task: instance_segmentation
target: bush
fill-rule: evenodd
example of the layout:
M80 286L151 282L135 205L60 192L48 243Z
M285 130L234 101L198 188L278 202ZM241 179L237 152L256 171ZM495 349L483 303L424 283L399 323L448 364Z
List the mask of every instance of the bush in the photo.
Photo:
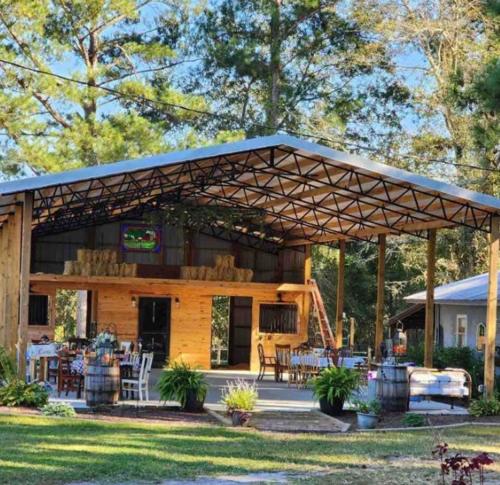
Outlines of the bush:
M242 379L238 379L227 383L227 389L224 390L221 401L226 407L227 411L230 413L234 411L251 411L255 408L258 397L257 389L254 383L250 383Z
M370 401L355 400L353 403L357 412L365 414L372 414L377 416L381 414L382 408L380 401L375 399Z
M425 422L425 418L422 415L414 413L406 413L402 421L405 426L408 427L419 427L424 426Z
M71 417L75 417L76 413L74 409L71 405L67 403L62 402L60 403L49 403L43 406L41 409L42 414L48 416Z
M48 403L48 393L43 387L36 383L28 384L19 379L11 379L5 386L0 388L0 405L9 406L9 407L20 406L35 407L39 408Z
M360 382L360 377L359 372L354 370L343 367L331 367L323 370L318 377L313 380L313 384L314 396L319 400L326 399L330 405L336 401L344 401L349 398L353 391L358 389Z
M14 361L4 348L0 346L0 382L7 382L12 379L16 378L16 366Z
M481 399L472 401L469 408L469 413L473 416L477 417L484 416L495 416L500 415L500 400L496 398L488 399Z
M199 402L204 402L208 388L203 374L197 370L193 369L187 364L183 362L177 363L174 362L170 367L165 369L161 374L157 385L160 395L160 400L164 401L168 401L172 400L180 402L182 409L186 407L191 394L193 394Z

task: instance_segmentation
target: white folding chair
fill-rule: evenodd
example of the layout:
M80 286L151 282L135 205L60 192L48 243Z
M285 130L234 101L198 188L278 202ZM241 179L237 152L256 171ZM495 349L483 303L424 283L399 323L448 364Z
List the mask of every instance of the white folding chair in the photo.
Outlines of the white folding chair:
M142 355L142 359L138 377L137 379L122 379L122 387L123 391L134 393L138 393L139 399L141 401L143 401L143 393L145 393L146 400L149 401L149 378L151 371L153 360L153 355L152 351L151 353L145 353Z
M122 341L120 345L120 350L123 350L126 354L130 352L131 342L129 341Z

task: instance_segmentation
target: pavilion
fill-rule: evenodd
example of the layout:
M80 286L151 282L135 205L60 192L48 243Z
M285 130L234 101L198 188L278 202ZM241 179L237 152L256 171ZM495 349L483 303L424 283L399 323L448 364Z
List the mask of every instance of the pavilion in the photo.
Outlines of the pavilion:
M285 135L275 135L231 143L0 183L0 344L23 355L28 344L30 295L52 295L56 288L87 289L95 294L97 320L115 323L119 332L129 339L137 338L137 299L162 296L170 298L170 332L165 344L170 357L180 355L205 367L209 366L210 306L213 295L231 296L240 321L249 321L246 329L234 327L234 335L241 348L233 349L236 357L244 355L252 369L259 363L256 351L258 341L268 346L278 343L299 343L307 338L307 320L311 303L311 244L337 244L340 249L335 341L342 342L343 287L345 249L350 240L378 244L377 300L375 350L383 340L384 263L387 238L407 234L427 239L427 290L425 308L425 366L432 367L434 325L434 305L436 230L462 226L489 234L489 267L485 369L485 382L488 393L493 394L497 301L497 278L500 232L500 200L379 163ZM120 248L119 227L125 222L144 221L147 215L185 201L201 206L227 207L260 211L264 224L241 223L228 229L215 218L199 234L186 236L173 229L163 228L164 241L157 255L123 254L124 260L145 266L135 277L105 276L75 276L62 274L65 260L74 259L78 248ZM216 252L234 255L239 266L253 269L254 281L246 283L231 281L197 281L179 278L179 266L211 265ZM275 331L266 328L266 314L282 303L288 325Z

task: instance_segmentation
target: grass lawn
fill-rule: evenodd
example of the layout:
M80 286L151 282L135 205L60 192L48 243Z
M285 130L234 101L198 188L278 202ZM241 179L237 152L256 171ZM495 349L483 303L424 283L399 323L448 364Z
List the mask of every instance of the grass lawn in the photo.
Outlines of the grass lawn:
M0 415L0 483L17 484L51 484L90 481L99 483L150 482L172 479L189 479L202 475L235 474L282 471L295 475L292 481L312 483L348 483L371 484L436 483L439 465L430 458L430 451L439 437L428 432L338 435L292 435L264 433L248 430L241 431L208 425L194 425L172 426L155 424L98 422L78 419L45 418L28 416ZM473 454L483 451L493 454L497 462L488 474L490 479L500 479L500 427L471 427L440 431L440 438L446 440L454 451Z

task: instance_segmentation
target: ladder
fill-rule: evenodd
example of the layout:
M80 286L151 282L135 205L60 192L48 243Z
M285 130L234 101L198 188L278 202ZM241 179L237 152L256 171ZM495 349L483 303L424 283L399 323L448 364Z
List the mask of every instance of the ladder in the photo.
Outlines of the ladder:
M319 325L322 340L324 348L335 349L335 338L329 323L321 293L315 280L311 279L308 284L311 286L311 292L314 314L316 315Z

